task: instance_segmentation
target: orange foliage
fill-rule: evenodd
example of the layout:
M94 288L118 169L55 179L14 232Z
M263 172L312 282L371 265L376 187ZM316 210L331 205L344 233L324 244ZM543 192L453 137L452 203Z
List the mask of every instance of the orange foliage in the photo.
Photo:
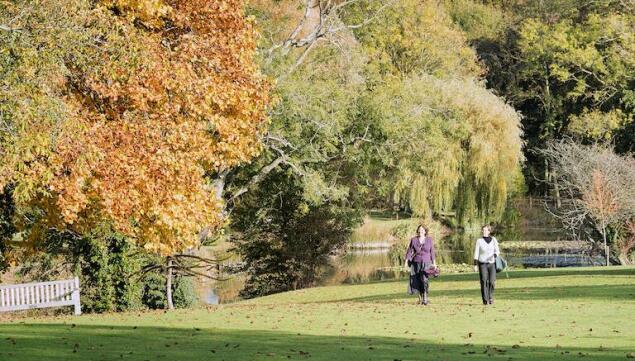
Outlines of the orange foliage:
M583 199L586 205L586 208L589 209L593 216L600 220L605 224L608 224L608 219L614 215L619 209L619 205L610 187L605 174L599 170L594 170L592 174L592 180L591 189L583 194Z
M75 111L76 119L65 123L59 134L51 162L54 174L49 184L64 222L72 228L83 230L91 225L93 219L105 218L112 222L116 230L129 235L150 251L166 255L198 244L198 233L205 227L215 228L222 225L222 207L206 177L250 160L260 151L259 138L267 125L266 108L269 102L269 86L255 64L255 32L252 21L245 18L240 0L161 1L157 0L111 0L103 3L120 14L117 21L129 22L130 41L139 41L139 58L127 62L103 56L104 68L97 74L88 73L66 98L67 105ZM140 19L143 23L134 27L130 21Z
M622 254L628 255L632 250L635 246L635 220L631 220L626 223L627 237L621 242L620 247Z

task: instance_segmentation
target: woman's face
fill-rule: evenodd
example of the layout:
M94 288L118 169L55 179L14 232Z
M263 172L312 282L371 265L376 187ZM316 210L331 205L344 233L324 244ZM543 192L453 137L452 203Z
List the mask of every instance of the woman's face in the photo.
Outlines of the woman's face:
M486 227L483 227L482 232L484 237L488 237L490 234L490 229L487 225Z
M425 236L425 232L426 234L424 227L420 226L419 228L418 226L417 232L418 236L422 236L421 237Z

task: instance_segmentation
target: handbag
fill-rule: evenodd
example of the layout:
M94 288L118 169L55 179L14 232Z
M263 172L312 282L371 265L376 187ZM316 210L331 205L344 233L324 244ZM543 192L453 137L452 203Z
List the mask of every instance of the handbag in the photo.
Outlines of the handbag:
M495 263L496 273L499 273L506 269L507 265L507 261L499 255L495 258Z
M428 266L428 267L424 269L424 273L429 277L433 277L435 278L439 276L440 274L440 269L431 265Z

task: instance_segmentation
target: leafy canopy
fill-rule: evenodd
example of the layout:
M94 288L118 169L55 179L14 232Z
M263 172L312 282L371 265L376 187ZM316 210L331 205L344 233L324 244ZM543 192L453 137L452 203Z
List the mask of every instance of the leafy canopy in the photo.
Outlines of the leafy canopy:
M252 21L244 16L242 1L169 1L153 0L92 2L85 0L58 1L48 0L22 6L3 0L0 23L11 23L15 31L1 31L0 136L0 189L9 184L15 185L14 195L19 207L26 209L36 203L41 212L37 223L69 228L80 233L85 232L101 218L110 220L117 231L130 236L150 251L167 254L198 244L200 230L222 226L221 201L217 199L207 177L248 161L260 152L259 137L267 126L268 85L254 61L256 32Z

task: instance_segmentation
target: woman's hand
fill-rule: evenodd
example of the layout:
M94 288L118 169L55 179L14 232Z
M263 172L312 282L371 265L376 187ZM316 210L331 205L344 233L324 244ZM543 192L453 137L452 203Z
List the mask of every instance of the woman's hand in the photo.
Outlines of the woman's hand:
M478 272L478 266L476 265L473 266L474 272Z
M408 266L407 262L406 262L403 267L404 272L408 272L410 271L410 267Z

